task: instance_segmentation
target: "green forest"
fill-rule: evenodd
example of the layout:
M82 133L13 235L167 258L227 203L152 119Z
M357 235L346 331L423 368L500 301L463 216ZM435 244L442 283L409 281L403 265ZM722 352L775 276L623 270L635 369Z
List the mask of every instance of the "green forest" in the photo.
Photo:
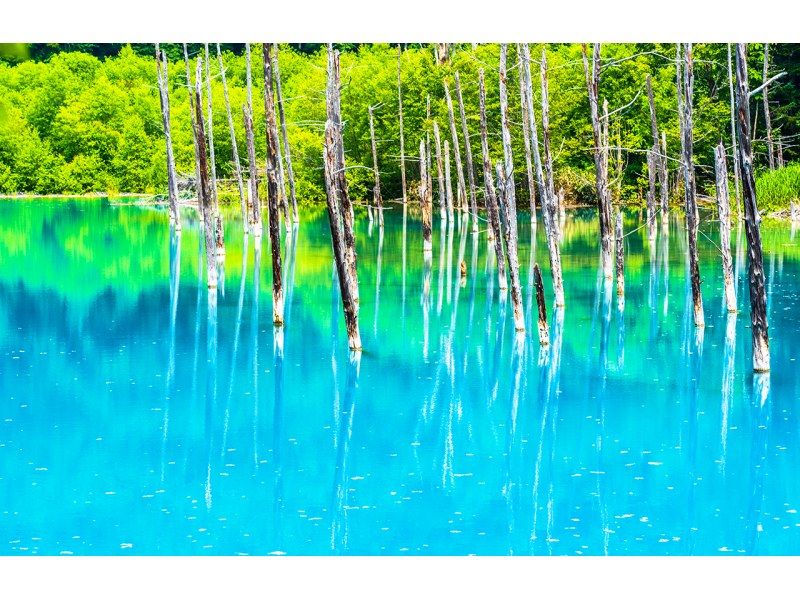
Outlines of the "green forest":
M0 60L0 194L165 194L167 171L153 46L146 44L20 44L4 46ZM609 101L611 146L610 172L623 174L612 185L627 203L640 202L647 184L646 151L652 143L645 78L652 75L658 126L666 132L669 155L679 154L675 44L603 44L600 99ZM475 164L481 164L478 137L478 69L485 69L490 150L495 160L502 156L498 83L499 44L451 44L444 60L437 60L434 44L400 44L400 63L406 155L410 180L419 175L414 157L420 140L437 120L445 138L449 129L443 84L459 72ZM342 110L349 186L356 200L371 195L372 169L368 108L373 105L383 196L394 199L401 195L397 44L336 44L341 51ZM551 134L556 182L573 204L594 202L591 122L580 44L547 44ZM321 154L325 119L326 54L323 44L280 45L280 71L298 198L301 202L325 201ZM754 96L751 106L760 208L777 211L800 194L800 168L789 163L800 158L796 142L800 129L800 45L770 44L767 77L787 73L768 87L774 147L779 144L786 167L769 174L762 96ZM721 139L730 150L731 127L727 44L695 44L694 127L695 154L699 193L714 196L714 147ZM185 67L181 44L163 44L168 57L172 134L178 173L182 176L194 175L194 160ZM216 174L222 180L232 178L231 145L215 44L210 44ZM240 155L246 165L242 105L246 100L244 44L223 44L222 52ZM525 172L516 48L509 46L509 94L515 162L518 172ZM260 43L252 46L257 157L266 155ZM749 44L750 89L758 88L764 77L764 44ZM679 196L678 162L670 159L670 177L676 200ZM204 53L202 44L189 44L190 70ZM516 177L520 203L527 202L527 185L523 176ZM533 45L530 54L538 60L543 45ZM538 81L538 65L532 65Z

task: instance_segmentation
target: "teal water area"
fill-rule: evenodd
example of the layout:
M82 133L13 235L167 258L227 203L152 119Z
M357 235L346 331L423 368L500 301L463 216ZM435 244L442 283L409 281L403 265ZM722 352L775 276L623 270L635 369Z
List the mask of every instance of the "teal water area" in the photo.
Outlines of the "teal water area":
M515 335L509 298L502 299L485 231L474 237L466 226L442 227L435 215L432 260L425 266L419 217L394 204L381 230L356 212L362 356L349 357L325 211L305 209L297 232L283 235L286 323L282 332L272 329L270 240L244 239L233 210L227 222L224 273L217 295L209 295L204 282L203 246L196 216L186 212L181 236L170 235L166 211L103 200L0 201L0 554L149 555L399 555L534 554L635 555L800 554L800 316L800 238L787 223L763 222L772 364L771 375L753 380L745 235L734 222L732 238L740 314L729 316L724 306L717 226L711 214L701 219L700 254L707 327L699 334L692 323L683 220L676 214L651 246L639 212L626 216L626 298L623 310L598 272L597 220L592 210L568 213L562 245L566 309L550 316L551 345L539 348L531 274L534 260L541 264L548 301L553 302L549 266L541 220L533 243L528 215L520 213L520 265L528 333Z

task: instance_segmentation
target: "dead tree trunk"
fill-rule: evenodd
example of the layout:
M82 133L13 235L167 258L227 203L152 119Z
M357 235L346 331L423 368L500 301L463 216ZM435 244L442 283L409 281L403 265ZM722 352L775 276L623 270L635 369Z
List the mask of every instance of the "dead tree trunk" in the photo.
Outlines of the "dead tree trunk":
M243 226L246 232L248 227L247 209L239 156L232 113L229 98L228 90L225 73L225 69L222 57L219 43L217 43L217 54L223 91L227 117L231 140L232 157L241 206Z
M467 207L466 190L466 186L461 158L460 150L452 100L447 82L443 82L446 101L448 109L450 129L452 139L455 162L455 166L457 171L457 184L458 208L466 213Z
M379 225L383 227L383 216L382 201L380 185L380 173L377 158L377 150L374 127L373 108L371 105L368 109L369 115L369 121L371 142L371 146L373 161L374 181L373 196L374 206L377 208Z
M651 77L648 73L646 81L648 100L651 119L651 132L653 139L653 144L654 160L653 164L658 176L658 184L661 195L662 210L666 213L668 197L668 190L666 162L666 150L662 151L660 140L655 107ZM654 192L654 205L657 203Z
M762 249L760 233L760 216L758 211L752 161L752 150L749 126L750 121L749 98L749 89L746 57L747 49L746 44L737 44L736 53L736 69L737 75L736 98L739 145L739 159L742 182L746 234L748 243L748 270L751 310L753 366L755 372L770 371L770 357Z
M338 278L348 339L348 343L350 351L358 351L362 349L358 320L358 306L355 298L352 294L352 288L358 288L358 279L350 280L350 271L347 261L339 197L339 188L337 182L336 132L334 125L329 119L326 124L323 158L327 196L327 205L334 259Z
M211 204L211 191L208 176L208 168L206 148L206 140L204 130L204 119L202 107L202 60L198 60L193 102L195 111L194 127L196 143L196 148L199 164L199 192L198 202L202 207L201 211L204 223L204 234L206 254L207 280L208 289L215 289L217 285L216 250L215 231L213 220L213 208Z
M549 333L547 321L547 311L544 293L544 289L541 272L537 262L534 266L534 283L536 290L536 298L538 310L538 329L540 345L544 346L549 344Z
M495 192L489 153L486 112L486 98L483 68L479 72L479 96L481 141L484 181L485 200L490 229L492 234L497 262L499 286L500 290L506 290L507 286L502 241L502 236L497 198Z
M222 216L218 204L214 140L213 133L213 109L212 94L210 72L210 59L208 43L204 43L205 57L205 74L207 93L207 134L210 175L211 193L212 202L214 213L214 222L216 234L217 252L217 257L220 258L225 255L223 224Z
M168 183L168 196L170 212L170 221L176 233L181 230L181 224L177 193L177 179L171 133L169 97L169 86L167 57L165 53L160 52L158 42L155 46L157 73L163 127L165 139Z
M402 200L405 204L407 200L406 185L405 152L403 118L402 91L401 82L401 64L402 50L400 44L398 44L397 82L398 96L399 127L400 143L400 162L402 193Z
M447 208L447 216L450 223L452 224L454 220L453 205L453 200L452 181L450 163L450 149L448 140L444 140L445 177Z
M190 120L193 120L195 116L194 99L193 91L194 87L192 83L189 62L187 44L183 43L183 50L185 66L187 90L189 99L190 115ZM202 203L200 200L200 173L199 156L197 152L197 148L196 129L192 121L192 136L194 152L195 166L195 188L198 201L198 209L202 215Z
M357 284L357 268L353 218L353 208L349 196L345 172L344 145L342 135L340 96L340 79L339 56L338 51L334 51L332 44L328 44L328 79L326 93L326 107L328 120L333 124L334 144L336 159L335 180L338 188L337 193L343 226L343 231L345 247L345 255L348 271L348 280L355 283L350 292L358 306L359 301L359 290Z
M738 156L738 135L736 129L736 121L735 100L732 53L730 42L727 45L727 59L730 101L730 118L733 162L734 166L734 175L735 197L739 218L742 218L742 212L740 187L741 175Z
M432 196L427 169L427 151L424 138L420 142L420 180L419 195L422 219L423 253L429 256L432 252Z
M543 151L548 174L546 180L543 174L541 160L538 147L538 134L532 100L529 48L526 43L523 47L523 54L524 70L527 90L526 97L528 104L530 133L539 188L548 246L553 283L555 307L562 307L565 303L559 241L560 219L563 208L563 199L560 194L557 201L554 191L554 185L550 152L549 131L549 99L547 73L546 51L543 50L540 74L541 81L542 97Z
M717 203L720 226L720 244L722 255L722 264L726 304L728 312L737 312L736 294L733 279L733 271L730 244L730 234L731 230L727 166L724 146L721 141L715 149L715 163Z
M291 157L291 152L287 129L287 123L285 114L279 66L278 49L278 45L274 43L274 75L276 88L278 111L282 135L284 155L289 185L289 194L292 206L292 214L294 223L299 225L299 218L297 204L296 191L293 167Z
M502 164L498 162L496 166L497 174L497 191L503 230L506 243L506 257L511 280L511 295L515 327L516 331L525 331L524 313L522 299L517 246L517 228L513 221L516 216L512 206L513 198L513 192L509 195L509 190L514 188L506 178ZM504 81L505 70L504 65L505 52L501 51L501 81ZM507 116L507 101L504 112ZM501 98L506 94L501 92Z
M529 194L529 200L531 215L531 222L536 224L537 220L535 201L536 195L535 187L536 183L534 178L531 152L531 128L527 106L527 95L528 91L525 84L523 52L519 43L517 47L518 60L519 82L522 113L522 123L524 148L525 150L527 179Z
M647 159L648 181L649 184L647 198L647 215L648 237L651 242L655 240L656 236L656 173L659 160L657 153L652 149L647 151Z
M438 191L440 214L440 218L444 223L447 218L447 214L446 207L447 203L444 168L442 154L442 148L439 128L438 124L435 120L433 124L436 152L437 171L438 187Z
M616 248L616 266L617 288L617 293L618 297L624 297L625 291L624 268L624 237L622 212L617 209L616 220L616 232L615 236Z
M768 79L769 55L769 43L764 43L764 50L763 75L763 105L765 120L766 138L768 161L770 170L775 170L775 154L772 136L771 118L768 95L768 89L767 85Z
M462 128L462 132L464 137L464 145L469 187L470 208L472 215L472 232L477 233L479 229L478 226L478 215L475 184L475 180L471 148L463 99L460 83L459 73L455 72L455 89L458 101Z
M666 132L662 130L661 139L659 167L661 174L661 179L662 184L660 188L662 217L662 228L666 231L668 227L668 213L669 191L667 156Z
M594 153L600 234L601 240L601 261L603 274L606 279L612 279L611 250L612 243L611 218L611 204L608 189L608 174L604 138L599 113L599 85L601 61L600 56L600 44L595 43L593 49L592 67L590 71L587 55L586 45L582 45L583 55L583 62L588 91L592 123L594 146Z
M695 183L695 175L693 161L693 119L692 115L693 101L693 64L692 43L684 45L684 78L683 85L684 97L682 102L683 114L683 157L686 212L690 265L690 273L695 325L699 327L704 327L704 314L701 290L701 283L697 250L698 218L698 210L696 202Z
M260 237L262 233L262 224L258 191L258 177L257 162L255 150L254 133L252 115L246 103L243 107L243 111L249 167L248 193L249 197L249 202L252 206L252 210L248 215L249 228L256 237Z
M266 129L266 149L267 153L266 168L268 192L269 218L269 231L272 257L273 291L273 322L275 326L282 326L284 319L284 298L282 276L279 204L279 182L278 178L279 166L278 147L279 141L273 93L273 84L271 50L271 44L264 42L262 46L263 52L264 86L264 98Z

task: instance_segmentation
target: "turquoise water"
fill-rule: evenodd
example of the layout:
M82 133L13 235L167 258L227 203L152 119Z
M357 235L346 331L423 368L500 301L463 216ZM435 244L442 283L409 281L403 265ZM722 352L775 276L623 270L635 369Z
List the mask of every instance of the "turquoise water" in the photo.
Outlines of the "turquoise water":
M426 274L419 218L394 206L382 233L360 213L357 224L363 353L358 362L349 360L324 211L304 211L300 228L285 244L286 324L282 339L272 328L269 244L265 236L257 259L252 237L244 247L238 223L228 222L224 280L214 306L198 273L205 271L197 220L187 212L181 238L170 238L166 212L124 203L65 201L0 201L0 554L150 555L325 554L503 555L508 554L800 554L800 371L800 245L787 223L763 223L773 372L753 390L744 231L733 231L740 315L729 317L724 308L716 229L710 215L702 220L700 245L707 328L698 336L692 323L681 220L676 217L651 249L642 228L627 236L626 300L623 312L598 276L597 227L592 211L569 213L562 248L567 306L558 322L551 317L551 347L541 351L531 316L531 256L541 262L548 299L552 297L546 248L540 223L533 252L527 215L519 214L521 272L529 332L521 339L514 334L510 301L501 303L484 233L476 240L457 225L450 234L434 220L433 260ZM626 231L641 226L639 213L628 213ZM460 281L460 261L467 265L467 279Z

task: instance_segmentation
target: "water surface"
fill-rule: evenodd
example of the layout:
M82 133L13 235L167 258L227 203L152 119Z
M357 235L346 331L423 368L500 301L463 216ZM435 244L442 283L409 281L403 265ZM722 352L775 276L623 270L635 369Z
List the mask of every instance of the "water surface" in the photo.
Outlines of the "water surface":
M550 309L552 344L542 351L538 345L530 285L533 260L542 265L547 297L553 298L541 222L532 248L528 215L520 214L520 263L529 333L515 336L509 299L502 300L486 238L434 222L433 257L426 268L418 217L394 206L382 232L359 213L357 227L363 356L349 360L325 211L305 210L297 233L282 238L287 291L285 331L272 330L270 241L244 240L232 210L226 232L227 254L219 295L210 297L205 286L202 241L196 218L187 212L181 237L170 236L166 211L103 200L0 201L0 554L150 555L329 554L501 555L506 554L800 554L800 370L800 247L788 224L763 223L773 372L767 380L752 380L744 230L732 230L740 314L731 317L725 312L716 223L703 217L700 252L707 327L700 335L692 324L682 219L676 217L651 247L638 212L626 217L626 299L623 311L598 274L597 225L592 211L568 214L562 250L567 308L556 318Z

